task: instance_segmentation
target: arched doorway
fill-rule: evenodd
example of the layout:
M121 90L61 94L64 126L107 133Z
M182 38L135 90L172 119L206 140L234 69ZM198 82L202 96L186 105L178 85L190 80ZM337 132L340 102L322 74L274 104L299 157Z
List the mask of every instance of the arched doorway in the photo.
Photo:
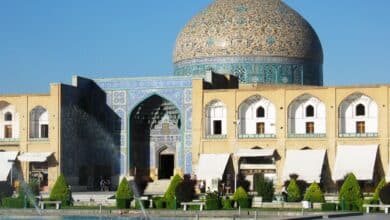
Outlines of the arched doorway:
M179 110L173 103L157 95L152 95L136 106L131 113L129 126L130 138L130 169L133 170L133 174L136 178L141 179L149 178L153 179L162 178L169 178L173 175L176 163L175 162L176 149L178 149L181 143L181 119Z
M175 162L175 150L173 147L169 147L165 146L159 151L158 156L158 178L161 179L169 179L174 174Z

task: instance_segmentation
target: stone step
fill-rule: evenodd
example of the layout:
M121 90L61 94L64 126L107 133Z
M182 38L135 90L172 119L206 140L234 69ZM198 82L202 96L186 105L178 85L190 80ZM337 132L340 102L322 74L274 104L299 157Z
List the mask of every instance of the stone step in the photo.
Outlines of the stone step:
M157 180L153 182L151 182L149 183L144 192L144 195L163 195L166 191L170 183L170 180Z

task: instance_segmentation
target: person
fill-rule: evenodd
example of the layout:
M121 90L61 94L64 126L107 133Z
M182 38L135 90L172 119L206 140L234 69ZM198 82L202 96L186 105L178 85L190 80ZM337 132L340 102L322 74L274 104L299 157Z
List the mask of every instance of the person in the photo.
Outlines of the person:
M201 193L204 193L205 191L205 185L203 179L200 183L199 188Z
M110 187L110 181L108 178L105 182L105 191L109 191Z
M73 204L72 192L71 185L68 185L68 190L69 192L68 197L69 195L68 199L68 203L71 207Z
M100 183L99 181L100 187L100 191L104 191L105 183L104 178L103 180L102 176L100 176Z

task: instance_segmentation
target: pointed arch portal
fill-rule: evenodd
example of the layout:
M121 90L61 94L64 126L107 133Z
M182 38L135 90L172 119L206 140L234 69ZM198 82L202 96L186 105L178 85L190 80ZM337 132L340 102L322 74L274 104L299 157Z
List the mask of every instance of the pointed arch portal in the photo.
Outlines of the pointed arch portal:
M130 168L133 170L136 177L150 177L153 179L159 178L164 179L168 179L172 176L177 165L177 149L179 149L181 144L181 117L179 109L170 101L158 95L152 95L137 105L130 114L129 132L130 144Z

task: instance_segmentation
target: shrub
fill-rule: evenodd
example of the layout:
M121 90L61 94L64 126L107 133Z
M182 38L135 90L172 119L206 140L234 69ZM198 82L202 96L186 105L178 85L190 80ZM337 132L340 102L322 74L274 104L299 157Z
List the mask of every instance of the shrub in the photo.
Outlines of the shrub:
M30 189L32 194L35 196L38 196L40 191L39 182L36 180L31 180L33 181L29 182L27 186L28 186L28 189Z
M359 211L361 207L363 200L361 189L357 180L354 174L351 173L347 175L345 180L340 190L339 197L340 204L342 210L350 210Z
M255 191L257 192L258 196L260 196L262 197L262 201L267 202L272 202L274 194L274 186L273 181L266 178L265 178L263 174L256 174L254 177L254 183L255 181L254 187L255 185Z
M66 205L64 206L70 205L72 199L71 198L71 193L69 189L68 185L64 176L61 174L57 179L53 187L49 197L51 201L62 201L62 205Z
M306 191L304 198L305 201L309 201L313 203L321 203L325 202L324 196L321 190L319 185L315 182L313 182Z
M133 197L133 193L129 184L129 183L126 178L123 178L120 183L116 192L116 202L117 208L123 209L128 208L130 207L130 203Z
M238 204L241 208L250 208L251 204L251 200L249 196L243 187L239 187L236 191L233 196L233 198Z
M291 179L289 184L287 188L287 201L290 202L300 202L302 199L301 191L300 190L295 179Z
M321 210L324 211L336 211L336 209L337 205L334 203L325 203L321 204Z
M235 201L228 198L226 198L222 200L222 208L225 209L230 210L228 209L233 209L234 202Z
M252 202L251 198L245 198L247 199L241 198L243 199L239 199L237 202L239 206L239 207L244 208L251 208L251 202Z
M382 189L386 184L386 182L385 178L382 178L380 182L378 184L375 190L372 200L375 201L379 201L380 199L380 195L379 197L380 192Z
M219 197L217 193L215 192L210 192L206 194L206 209L209 210L217 210L221 208L221 202Z
M243 187L239 187L239 189L238 187L233 196L233 198L236 202L237 201L241 199L245 199L249 198L248 194L247 193Z
M166 208L173 209L174 209L177 207L176 194L176 190L177 186L184 180L178 175L175 175L172 179L167 190L164 195L164 199L166 202Z
M157 209L161 209L165 208L165 202L163 197L157 197L153 198L153 207Z
M385 185L380 191L379 195L380 199L382 202L382 203L386 204L390 204L390 183L389 183Z
M141 207L140 203L142 203L143 208L147 209L148 208L150 207L150 201L148 200L136 200L135 204L135 208L139 210L141 209Z
M4 198L2 201L2 207L5 208L24 208L24 206L25 202L23 197L14 198L8 197L9 198ZM28 206L28 203L27 204Z
M195 183L188 177L190 176L185 176L184 180L180 183L177 186L175 190L176 199L178 203L185 202L190 202L194 198L195 192Z

